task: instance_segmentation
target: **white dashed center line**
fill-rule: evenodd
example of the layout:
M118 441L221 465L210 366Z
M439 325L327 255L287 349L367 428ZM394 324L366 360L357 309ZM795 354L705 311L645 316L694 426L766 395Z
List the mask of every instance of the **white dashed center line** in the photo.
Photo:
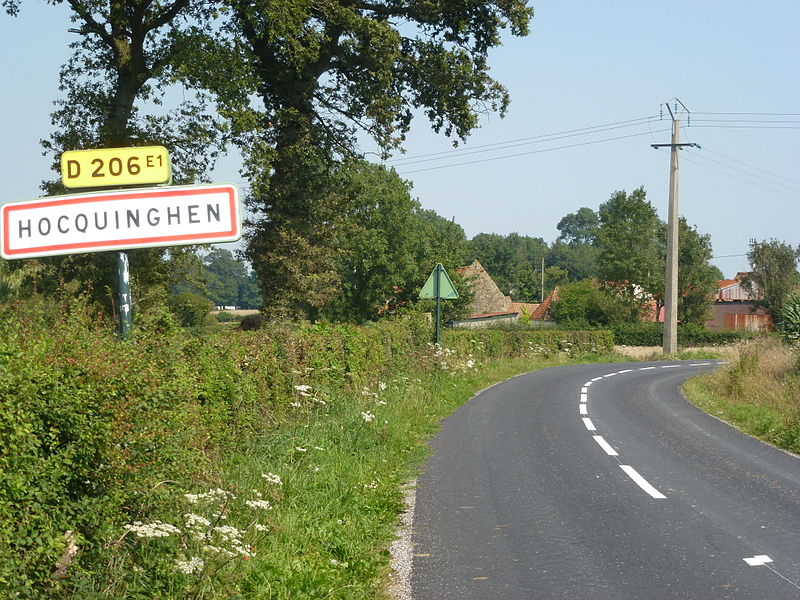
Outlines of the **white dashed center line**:
M602 436L595 435L593 438L609 456L619 456L615 449L609 445Z
M596 429L590 418L585 417L582 419L587 430L592 431L596 431Z
M632 466L626 465L620 465L620 466L636 484L652 497L656 499L665 499L666 497L642 477Z

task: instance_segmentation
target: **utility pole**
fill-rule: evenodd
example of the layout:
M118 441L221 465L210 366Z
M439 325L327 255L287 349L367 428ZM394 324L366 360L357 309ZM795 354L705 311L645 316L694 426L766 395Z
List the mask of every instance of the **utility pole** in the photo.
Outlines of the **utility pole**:
M541 301L543 304L544 300L544 293L545 289L544 287L545 283L544 266L544 257L542 257L541 262Z
M651 144L652 148L671 147L670 166L667 246L665 289L665 310L663 336L663 354L674 354L678 352L677 339L678 272L679 228L679 166L678 153L679 149L685 146L700 147L693 143L680 143L679 139L680 129L680 113L684 111L688 116L689 111L679 99L674 98L661 105L666 106L672 120L672 131L671 144ZM669 105L674 102L674 109Z

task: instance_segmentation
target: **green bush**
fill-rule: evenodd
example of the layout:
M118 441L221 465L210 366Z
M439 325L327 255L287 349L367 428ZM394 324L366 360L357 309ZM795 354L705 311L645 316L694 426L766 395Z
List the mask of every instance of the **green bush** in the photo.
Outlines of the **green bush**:
M746 331L713 330L692 324L678 325L678 344L683 347L723 345L733 343L740 340L753 338L754 333ZM661 346L663 342L663 324L655 322L643 322L613 325L612 330L615 344L631 346Z
M488 356L519 357L552 356L560 352L573 356L592 353L599 354L610 352L613 348L613 338L610 332L604 330L584 331L569 331L548 328L507 330L485 328L487 329L460 329L446 330L442 336L443 345L462 354L472 354L478 357Z
M551 311L556 321L570 329L584 329L588 327L605 326L626 320L627 311L623 303L617 297L594 282L587 279L567 284L559 289L558 300L552 304Z
M213 308L213 302L209 299L202 295L190 292L185 292L175 296L170 299L170 308L179 323L185 327L193 327L206 326L214 323L215 319L210 312Z
M790 343L796 344L800 343L800 293L795 292L789 295L785 301L778 332L782 335L785 340Z

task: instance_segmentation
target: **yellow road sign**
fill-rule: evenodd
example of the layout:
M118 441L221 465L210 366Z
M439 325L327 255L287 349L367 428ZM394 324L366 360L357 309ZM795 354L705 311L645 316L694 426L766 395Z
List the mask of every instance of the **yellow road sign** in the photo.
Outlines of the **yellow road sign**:
M170 183L171 179L171 167L167 149L161 146L83 150L63 152L61 159L62 183L68 188L83 188Z

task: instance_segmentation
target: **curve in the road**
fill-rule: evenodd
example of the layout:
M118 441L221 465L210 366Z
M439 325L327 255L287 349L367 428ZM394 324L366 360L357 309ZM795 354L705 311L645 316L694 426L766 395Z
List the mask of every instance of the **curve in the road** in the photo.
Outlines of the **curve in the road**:
M414 531L413 597L419 600L458 598L492 599L555 598L747 598L757 600L800 597L800 476L798 459L741 434L685 402L676 389L693 372L713 368L718 362L682 362L631 365L566 367L531 373L486 390L447 419L432 445L434 451L418 482Z

